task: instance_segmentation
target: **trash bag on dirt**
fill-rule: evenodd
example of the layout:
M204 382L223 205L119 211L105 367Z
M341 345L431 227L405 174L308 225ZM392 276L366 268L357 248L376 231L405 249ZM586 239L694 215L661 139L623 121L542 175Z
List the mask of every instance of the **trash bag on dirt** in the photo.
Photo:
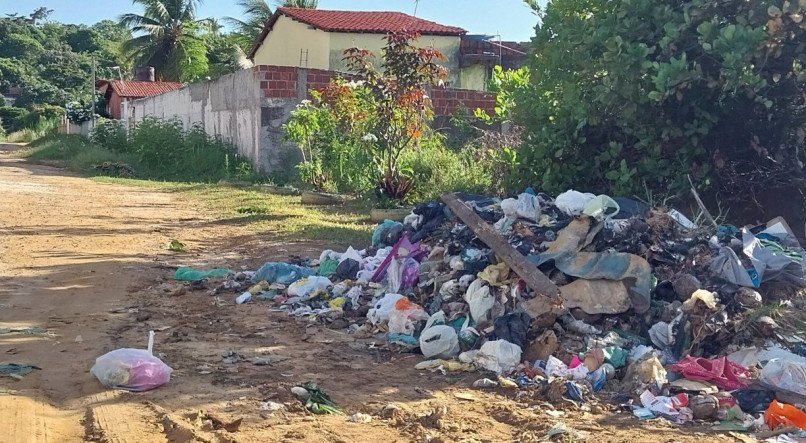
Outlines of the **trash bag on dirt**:
M723 357L712 359L700 358L688 356L679 362L671 366L672 371L679 373L688 379L710 381L722 389L727 390L733 390L746 387L749 376L747 369Z
M513 370L520 362L522 351L520 347L505 340L486 341L477 352L472 355L472 360L481 367L499 374Z
M396 334L413 335L415 328L414 322L429 320L429 316L423 308L405 297L402 297L394 303L394 309L390 310L388 325L390 334Z
M218 278L227 276L231 271L228 269L218 268L207 270L199 270L189 267L179 267L174 274L174 279L180 281L197 281L209 278Z
M490 288L483 279L477 279L471 283L466 292L464 298L470 308L471 317L476 324L489 320L488 315L495 302L495 297L490 292Z
M390 293L385 295L374 304L372 308L370 308L367 314L367 319L373 324L381 324L389 321L390 315L394 309L397 301L404 298L404 296L399 294L392 294Z
M278 262L268 262L261 266L252 278L252 282L257 283L262 281L266 281L271 284L276 283L286 285L293 283L303 278L317 274L315 270L311 268L298 266L286 263Z
M307 296L317 290L323 290L329 287L332 283L327 277L317 276L311 276L297 281L290 285L287 291L290 296L295 297L302 297Z
M425 358L429 359L434 358L448 359L459 354L460 350L457 332L453 327L445 325L434 325L424 330L421 334L419 340L421 350Z
M170 379L172 369L152 354L153 338L154 332L150 332L148 349L137 349L127 348L114 350L97 358L90 371L103 385L109 388L138 392L154 389L167 383Z

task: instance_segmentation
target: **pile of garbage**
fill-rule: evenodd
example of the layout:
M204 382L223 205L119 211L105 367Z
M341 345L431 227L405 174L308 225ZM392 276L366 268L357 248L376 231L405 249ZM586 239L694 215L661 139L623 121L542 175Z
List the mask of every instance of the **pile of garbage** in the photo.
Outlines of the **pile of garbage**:
M515 387L557 403L592 404L605 399L640 418L664 417L681 424L699 419L718 423L715 429L806 435L806 339L772 319L776 312L801 312L806 284L806 254L786 222L780 217L760 226L698 226L678 211L653 208L636 200L568 191L554 198L530 189L514 198L502 199L460 194L418 205L402 222L387 220L375 228L370 249L324 250L318 258L267 263L255 272L230 273L211 293L235 292L237 304L266 299L290 315L303 316L349 331L359 339L383 334L396 350L423 353L418 369L446 372L479 371L483 376L473 385L480 388ZM183 267L176 276L196 275Z

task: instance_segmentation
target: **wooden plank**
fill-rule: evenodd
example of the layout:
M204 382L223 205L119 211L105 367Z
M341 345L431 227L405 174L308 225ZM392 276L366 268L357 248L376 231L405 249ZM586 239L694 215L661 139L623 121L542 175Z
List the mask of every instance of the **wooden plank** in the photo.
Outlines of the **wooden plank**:
M446 194L442 196L442 201L452 210L454 214L466 224L482 242L492 249L494 253L508 265L526 284L530 288L539 294L551 297L559 297L559 288L533 264L514 248L491 226L480 217L454 194Z

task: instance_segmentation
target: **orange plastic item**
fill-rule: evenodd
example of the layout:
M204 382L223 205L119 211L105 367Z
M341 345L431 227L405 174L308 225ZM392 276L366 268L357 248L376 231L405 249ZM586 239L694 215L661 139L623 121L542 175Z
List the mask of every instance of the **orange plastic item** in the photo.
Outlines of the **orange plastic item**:
M801 429L806 429L806 413L791 405L782 403L775 400L773 400L764 414L765 422L772 430L782 425L799 427Z
M415 303L414 303L407 298L403 297L398 300L395 304L395 309L399 311L405 311L411 309L422 308Z

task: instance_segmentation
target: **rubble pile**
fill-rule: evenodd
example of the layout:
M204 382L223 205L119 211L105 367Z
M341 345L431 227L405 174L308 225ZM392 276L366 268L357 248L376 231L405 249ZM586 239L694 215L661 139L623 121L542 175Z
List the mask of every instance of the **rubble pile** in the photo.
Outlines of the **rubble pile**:
M701 228L677 211L654 208L634 200L568 191L554 198L530 189L514 198L502 200L482 196L457 194L419 205L401 222L387 220L374 230L370 249L324 250L318 258L290 263L267 263L255 272L231 274L212 293L235 292L239 303L265 299L290 315L308 317L337 328L346 328L358 338L383 335L397 351L423 353L418 369L446 372L479 371L475 388L513 387L556 404L595 405L605 403L641 418L664 417L682 424L696 419L717 423L715 429L806 436L806 342L796 328L782 327L773 317L782 311L802 312L806 285L806 254L786 222L779 218L758 226L739 227L724 225Z

